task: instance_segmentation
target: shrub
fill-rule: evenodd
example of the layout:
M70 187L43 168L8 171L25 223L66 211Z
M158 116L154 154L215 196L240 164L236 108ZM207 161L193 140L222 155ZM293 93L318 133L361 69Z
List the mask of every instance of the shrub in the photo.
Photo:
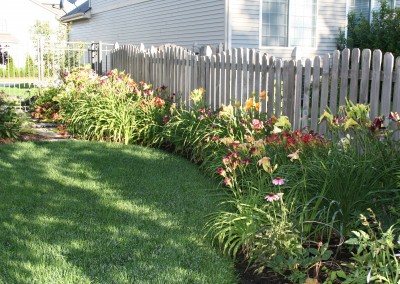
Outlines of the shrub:
M360 15L358 15L353 12L348 14L348 27L347 25L348 35L347 40L343 39L348 48L357 48L379 49L383 52L391 52L396 56L400 56L400 27L398 24L400 21L400 8L391 9L387 0L382 0L380 10L372 12L371 24L368 19Z
M61 88L48 88L40 92L33 105L33 109L31 113L31 117L46 121L51 121L55 120L56 121L60 119L59 114L60 108L58 102L53 99L61 92Z

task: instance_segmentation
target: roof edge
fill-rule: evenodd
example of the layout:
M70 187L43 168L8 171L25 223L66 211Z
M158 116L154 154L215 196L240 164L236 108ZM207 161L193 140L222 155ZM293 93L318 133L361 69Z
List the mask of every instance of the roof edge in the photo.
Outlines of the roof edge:
M61 22L66 23L78 20L85 19L90 19L91 17L91 12L90 10L86 12L82 12L66 16L61 17L60 20Z

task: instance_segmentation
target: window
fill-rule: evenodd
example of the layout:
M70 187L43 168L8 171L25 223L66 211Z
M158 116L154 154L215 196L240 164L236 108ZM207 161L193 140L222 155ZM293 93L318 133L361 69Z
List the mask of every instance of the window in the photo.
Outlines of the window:
M372 12L374 11L378 11L380 7L380 3L379 0L350 0L349 3L349 10L350 12L354 12L356 15L360 15L364 17L370 21L372 20ZM394 1L392 0L388 0L388 3L390 7L394 8Z
M261 46L268 46L291 47L297 46L308 47L315 47L316 37L317 0L262 0L262 18L261 41Z

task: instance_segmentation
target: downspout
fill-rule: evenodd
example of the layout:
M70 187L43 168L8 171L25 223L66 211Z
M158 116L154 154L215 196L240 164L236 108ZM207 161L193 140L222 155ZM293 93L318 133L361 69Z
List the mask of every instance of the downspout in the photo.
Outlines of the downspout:
M231 49L231 9L230 0L225 0L225 36L224 43L225 51Z
M347 40L348 34L348 22L349 6L349 0L346 0L345 19L345 27L344 31L346 40Z

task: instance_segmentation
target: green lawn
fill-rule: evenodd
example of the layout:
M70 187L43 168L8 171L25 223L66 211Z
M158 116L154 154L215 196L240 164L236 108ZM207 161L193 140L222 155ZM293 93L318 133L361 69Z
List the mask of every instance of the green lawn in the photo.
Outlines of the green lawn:
M29 83L9 83L5 84L0 82L0 94L3 93L7 96L11 96L25 98L29 98L33 96L38 94L39 90L38 88L34 87L34 85Z
M133 146L111 144L67 141L59 142L20 143L0 146L0 283L237 283L236 275L232 261L218 254L217 250L211 247L209 240L204 240L202 228L206 221L205 216L214 211L219 200L217 185L202 175L195 165L181 158L160 151Z

